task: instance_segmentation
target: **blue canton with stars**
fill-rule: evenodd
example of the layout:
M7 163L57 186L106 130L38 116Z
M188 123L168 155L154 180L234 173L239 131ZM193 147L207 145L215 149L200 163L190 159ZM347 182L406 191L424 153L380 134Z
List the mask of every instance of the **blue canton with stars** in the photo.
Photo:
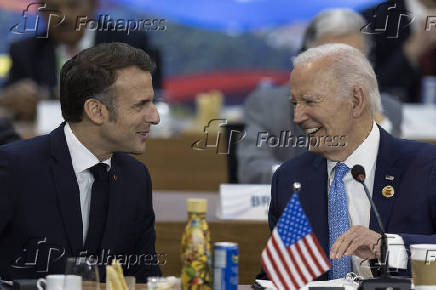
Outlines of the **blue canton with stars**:
M278 222L277 227L278 233L286 248L297 242L313 231L306 216L302 208L298 197L298 193L293 194L286 207L283 213Z

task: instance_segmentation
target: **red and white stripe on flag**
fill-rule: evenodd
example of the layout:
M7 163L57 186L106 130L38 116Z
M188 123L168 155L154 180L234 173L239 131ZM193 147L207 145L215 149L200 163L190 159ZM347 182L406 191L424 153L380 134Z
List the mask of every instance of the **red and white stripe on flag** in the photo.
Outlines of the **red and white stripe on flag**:
M315 278L320 276L326 271L330 269L330 264L316 237L312 232L286 248L276 228L275 227L265 249L262 251L261 259L262 265L268 276L277 289L300 289Z

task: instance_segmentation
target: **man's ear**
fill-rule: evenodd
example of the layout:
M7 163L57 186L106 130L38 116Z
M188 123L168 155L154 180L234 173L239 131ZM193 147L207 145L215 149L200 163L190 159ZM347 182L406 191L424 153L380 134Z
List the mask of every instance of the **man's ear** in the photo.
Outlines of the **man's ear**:
M357 118L360 117L365 110L368 105L368 102L367 95L365 95L363 88L359 86L354 86L353 89L353 94L352 98L353 106L352 111L353 117Z
M101 102L95 99L91 98L87 100L86 100L84 104L84 114L93 122L97 124L102 124L108 119L109 113L105 105Z

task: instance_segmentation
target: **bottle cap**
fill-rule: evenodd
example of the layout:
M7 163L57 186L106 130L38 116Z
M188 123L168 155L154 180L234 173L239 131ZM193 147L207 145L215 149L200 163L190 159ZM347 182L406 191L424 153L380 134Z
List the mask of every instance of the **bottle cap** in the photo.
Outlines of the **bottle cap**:
M188 199L187 202L187 211L193 213L206 213L207 209L207 200L205 199Z

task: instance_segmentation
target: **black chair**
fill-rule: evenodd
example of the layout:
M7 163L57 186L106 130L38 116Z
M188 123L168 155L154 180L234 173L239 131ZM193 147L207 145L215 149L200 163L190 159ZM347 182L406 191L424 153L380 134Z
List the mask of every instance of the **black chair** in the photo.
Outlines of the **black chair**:
M238 168L237 155L236 150L239 142L244 135L245 124L241 122L237 122L233 123L229 123L223 126L225 133L228 148L227 161L228 179L228 183L235 184L239 183L238 180Z

